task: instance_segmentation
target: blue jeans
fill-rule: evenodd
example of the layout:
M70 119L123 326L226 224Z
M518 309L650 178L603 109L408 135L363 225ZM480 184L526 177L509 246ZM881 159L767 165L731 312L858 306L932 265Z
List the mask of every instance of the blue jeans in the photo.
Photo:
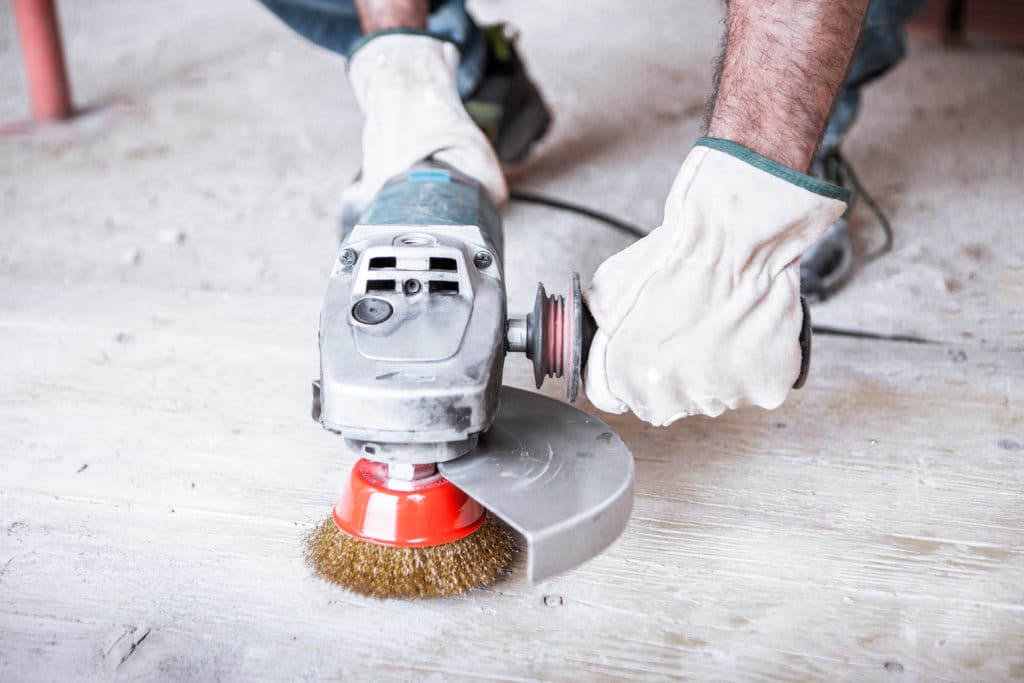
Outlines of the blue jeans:
M819 148L819 155L837 149L859 114L862 87L897 65L906 54L906 41L905 24L926 5L928 0L871 0L863 31L848 74L839 94Z
M258 0L299 34L322 47L348 57L364 36L353 0ZM459 46L461 55L457 78L459 92L465 98L474 91L482 79L487 60L487 45L485 37L465 8L465 0L429 0L430 12L427 29L430 33L449 40Z
M839 94L818 153L836 149L856 119L860 108L862 87L895 66L905 56L906 48L905 26L909 19L926 4L927 0L871 0L864 29L847 78ZM314 43L347 57L359 43L363 35L353 0L259 0L289 26ZM465 8L465 0L430 0L429 32L452 41L460 47L462 57L457 77L459 91L465 97L473 92L482 78L487 58L486 40Z

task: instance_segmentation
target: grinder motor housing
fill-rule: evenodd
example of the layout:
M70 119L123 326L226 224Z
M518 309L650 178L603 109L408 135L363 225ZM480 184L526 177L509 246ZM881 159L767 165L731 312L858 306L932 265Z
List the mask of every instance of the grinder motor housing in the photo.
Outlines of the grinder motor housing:
M477 436L491 425L498 408L505 350L506 300L501 263L502 236L499 213L475 182L447 169L420 166L386 185L345 240L332 272L320 321L321 376L319 420L326 429L342 433L350 450L373 461L421 464L447 461L467 453L476 443Z

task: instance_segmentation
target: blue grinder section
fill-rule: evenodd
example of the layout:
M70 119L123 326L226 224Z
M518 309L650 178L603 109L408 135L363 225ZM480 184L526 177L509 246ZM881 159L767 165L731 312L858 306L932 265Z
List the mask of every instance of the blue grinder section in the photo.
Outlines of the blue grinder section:
M473 225L478 226L497 253L499 260L503 260L503 231L499 212L478 183L470 178L451 169L439 167L435 164L422 164L386 184L360 217L359 223L376 225L449 226Z

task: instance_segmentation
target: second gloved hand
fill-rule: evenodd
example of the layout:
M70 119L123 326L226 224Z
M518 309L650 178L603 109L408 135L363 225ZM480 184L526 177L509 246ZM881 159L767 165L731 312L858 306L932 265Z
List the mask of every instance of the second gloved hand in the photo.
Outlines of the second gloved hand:
M799 373L801 356L798 338L802 323L799 276L799 257L845 209L848 192L783 166L737 144L713 138L701 138L685 160L668 195L662 226L601 264L585 297L599 328L591 346L585 378L587 396L596 407L609 412L633 411L641 420L664 426L682 417L700 414L715 416L746 404L772 409L783 403Z
M500 207L507 199L507 186L498 160L490 143L466 112L456 87L456 71L459 60L458 50L453 44L424 35L387 34L371 38L351 58L348 68L349 79L364 117L362 141L363 161L360 179L344 193L345 212L358 214L376 194L387 180L404 172L417 162L430 158L446 163L480 182L492 200Z

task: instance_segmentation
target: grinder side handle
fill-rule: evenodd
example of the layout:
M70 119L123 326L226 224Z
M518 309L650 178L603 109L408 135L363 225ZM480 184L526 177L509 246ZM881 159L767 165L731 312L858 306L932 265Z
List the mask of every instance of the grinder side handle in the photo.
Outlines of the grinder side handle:
M545 377L564 378L566 397L570 402L576 401L582 376L597 325L582 296L579 273L574 272L571 276L568 296L548 295L542 283L538 285L533 311L524 317L510 318L507 325L506 348L509 352L523 352L533 362L535 385L540 389ZM802 322L798 340L801 351L800 372L792 388L799 389L805 384L810 365L812 330L809 307L805 299L801 297Z

